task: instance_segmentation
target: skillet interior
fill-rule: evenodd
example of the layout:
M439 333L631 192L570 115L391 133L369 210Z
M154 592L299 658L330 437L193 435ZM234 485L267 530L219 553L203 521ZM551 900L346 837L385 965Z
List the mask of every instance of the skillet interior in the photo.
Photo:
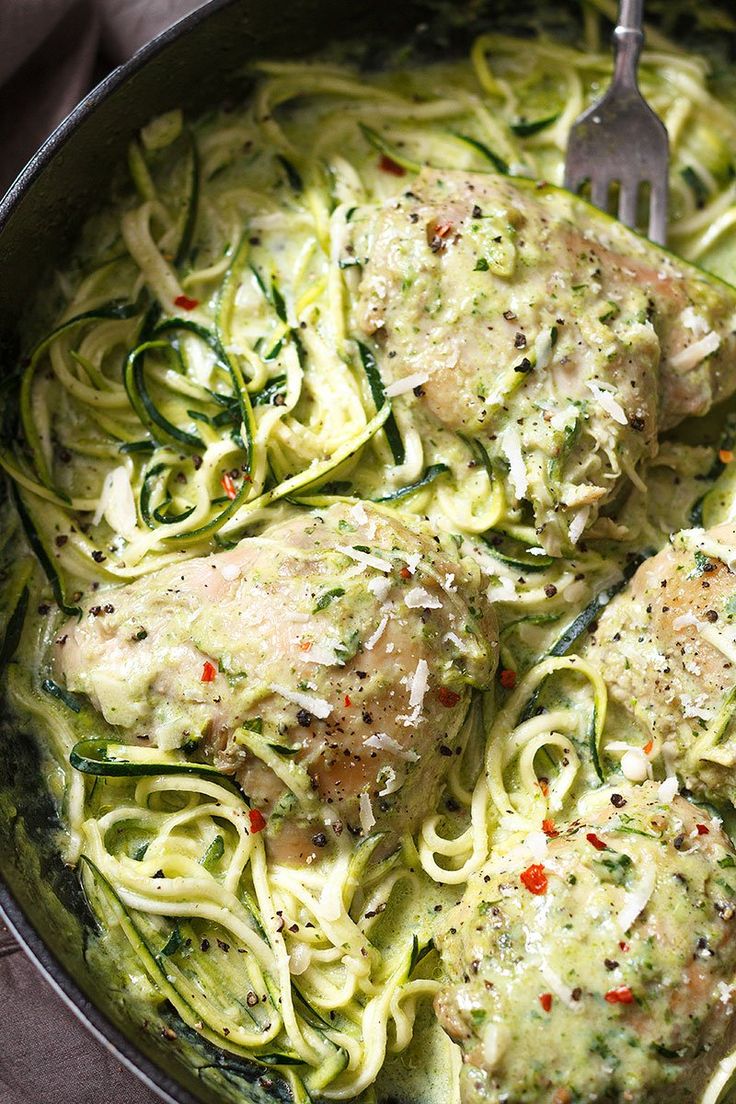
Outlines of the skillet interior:
M433 18L437 5L428 0L397 4L379 0L293 0L277 10L263 0L217 0L159 38L95 90L32 161L0 206L0 352L5 385L14 386L19 338L17 323L49 265L60 258L106 185L130 137L152 114L178 106L196 110L248 91L243 70L254 56L286 56L307 53L334 39L358 37L370 28L396 38L425 17ZM33 954L80 1014L120 1057L159 1090L163 1099L188 1104L196 1101L289 1100L287 1089L262 1078L262 1070L238 1063L236 1069L218 1066L218 1055L198 1038L186 1036L177 1023L175 1041L161 1035L161 1023L147 1024L129 1001L124 978L111 977L102 984L86 939L92 924L73 872L63 866L54 845L55 810L46 791L32 739L3 723L0 728L0 872L8 889L0 889L0 902ZM466 2L442 22L445 38L426 38L440 52L451 49L454 36L468 37L456 27L475 16L487 20L507 7L518 15L537 6L533 3ZM550 5L551 20L565 27L567 5ZM404 1099L397 1085L395 1100Z

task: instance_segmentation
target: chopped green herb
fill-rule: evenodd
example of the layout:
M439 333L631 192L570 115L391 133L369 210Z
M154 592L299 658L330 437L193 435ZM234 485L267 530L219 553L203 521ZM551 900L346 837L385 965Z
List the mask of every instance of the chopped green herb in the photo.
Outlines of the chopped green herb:
M694 556L695 565L692 571L688 574L687 578L691 579L700 577L705 573L713 570L714 565L711 559L698 549L695 549Z
M343 587L337 587L321 594L317 600L312 613L320 612L329 606L334 599L344 596L346 592Z

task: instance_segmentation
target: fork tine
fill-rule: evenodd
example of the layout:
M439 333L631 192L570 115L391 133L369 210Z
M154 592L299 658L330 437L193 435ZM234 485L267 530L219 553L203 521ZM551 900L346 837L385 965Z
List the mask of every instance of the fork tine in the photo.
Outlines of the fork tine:
M647 183L651 190L649 206L649 237L659 244L665 244L667 228L667 185L669 148L667 132L662 122L641 94L637 79L638 63L643 42L642 17L643 0L620 0L618 24L614 32L615 54L614 76L606 92L576 119L569 133L565 164L565 187L577 193L584 181L590 181L590 202L608 213L611 183L618 184L618 216L621 222L635 229L642 184Z
M666 245L667 229L667 219L668 197L667 181L665 179L652 182L651 189L649 228L648 235L651 240L660 245Z
M620 187L618 214L619 220L631 228L635 228L636 224L638 197L639 193L639 182L635 180L627 181L621 180Z
M571 154L571 150L568 146L568 156L566 157L563 187L577 195L588 179L588 174L580 169L575 158Z
M608 199L610 187L610 180L606 177L596 176L591 179L591 202L596 206L605 211L608 205Z

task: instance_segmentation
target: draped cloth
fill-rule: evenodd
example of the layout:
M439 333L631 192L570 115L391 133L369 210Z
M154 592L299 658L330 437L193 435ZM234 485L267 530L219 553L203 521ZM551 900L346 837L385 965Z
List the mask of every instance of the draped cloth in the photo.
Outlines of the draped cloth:
M0 0L0 196L4 193L24 164L48 135L102 75L125 60L160 31L202 4L204 0Z
M155 1104L161 1101L125 1069L92 1036L41 977L0 920L0 1006L5 1012L0 1018L0 1104Z

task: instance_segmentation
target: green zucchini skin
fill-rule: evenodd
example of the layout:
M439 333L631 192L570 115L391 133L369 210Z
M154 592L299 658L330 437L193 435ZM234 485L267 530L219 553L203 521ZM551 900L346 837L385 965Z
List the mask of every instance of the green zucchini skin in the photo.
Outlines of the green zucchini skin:
M255 424L252 406L244 375L236 358L228 354L224 345L219 327L214 332L190 320L179 318L172 318L159 323L154 331L154 335L181 332L192 333L201 340L214 352L217 363L229 372L233 389L233 396L238 405L243 432L243 440L245 453L244 464L247 473L251 472L253 443L255 432Z
M243 799L246 805L250 803L242 790L232 778L209 765L184 760L172 761L153 755L149 761L144 762L126 759L124 755L111 753L112 747L124 753L125 745L113 740L89 738L78 742L70 753L69 760L72 767L83 774L101 777L150 777L160 775L177 775L201 777L216 782Z
M126 364L124 377L125 387L132 406L153 438L162 445L169 444L197 451L204 449L204 443L200 437L176 426L164 416L155 404L149 393L144 374L144 360L147 353L154 351L164 354L174 368L177 364L177 358L174 350L167 342L159 340L149 340L139 345L129 354Z
M432 484L441 477L451 472L447 464L437 463L428 466L421 478L412 483L393 491L386 495L371 500L378 503L395 502L414 494L418 491Z
M375 356L369 347L364 342L358 342L361 363L367 378L371 394L377 410L380 411L388 401ZM405 462L405 449L393 412L389 411L384 430L395 463L398 467Z
M51 586L54 597L61 611L68 616L81 617L81 608L68 602L66 598L64 584L60 575L38 532L30 513L25 504L19 490L14 485L11 490L14 505L25 536L32 551Z
M568 654L573 647L579 642L584 632L589 628L612 598L622 591L644 561L655 553L651 550L632 557L624 569L620 580L599 592L581 612L577 615L551 647L548 654L552 656L560 656Z

